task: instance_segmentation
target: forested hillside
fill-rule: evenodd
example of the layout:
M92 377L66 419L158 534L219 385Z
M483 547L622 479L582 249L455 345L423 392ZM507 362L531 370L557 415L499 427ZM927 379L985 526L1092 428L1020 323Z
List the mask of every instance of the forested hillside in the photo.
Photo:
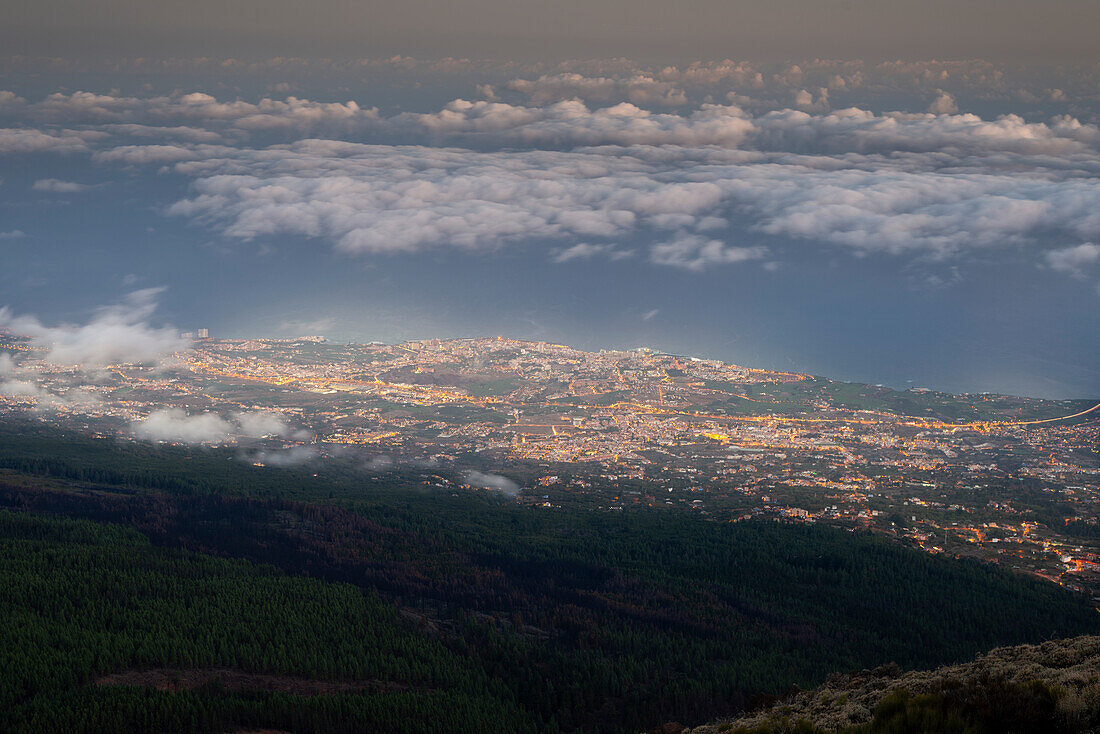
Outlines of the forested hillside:
M1046 583L973 563L933 557L860 533L763 521L725 524L675 510L601 513L522 507L489 493L437 491L398 479L380 480L340 469L318 475L245 466L229 452L160 448L59 434L44 428L0 440L0 540L3 544L3 729L82 731L144 729L192 731L263 727L302 731L375 728L380 731L637 731L667 720L698 722L739 712L751 695L817 685L830 673L896 662L907 669L957 661L997 645L1099 631L1098 617L1087 601ZM106 675L161 669L178 670L180 681L208 681L170 692L132 685L141 677L115 675L112 686L95 685ZM280 676L334 685L283 685L236 674ZM235 671L219 685L209 670Z
M268 567L153 546L140 534L118 526L0 511L0 640L0 702L4 731L205 731L240 726L274 727L316 732L399 731L506 731L530 728L529 719L507 697L507 689L486 679L435 639L418 634L400 622L396 609L351 586L292 577ZM232 694L215 684L193 691L169 692L95 684L105 672L166 666L183 670L214 667L356 682L350 693L305 698L269 693Z

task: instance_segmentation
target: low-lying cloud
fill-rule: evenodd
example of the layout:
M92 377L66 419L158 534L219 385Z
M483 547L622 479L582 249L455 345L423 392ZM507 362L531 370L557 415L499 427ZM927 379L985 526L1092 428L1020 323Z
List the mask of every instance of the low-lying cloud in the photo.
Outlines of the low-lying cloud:
M163 289L152 288L132 292L119 303L97 309L88 323L48 326L32 315L14 315L8 307L0 308L0 328L29 337L33 345L47 350L45 360L51 364L74 365L86 368L92 368L125 363L155 363L176 352L186 350L190 345L175 328L153 326L149 320L156 309L156 299Z
M143 440L196 444L206 443L213 444L225 443L234 429L234 425L214 413L189 414L181 408L166 408L152 412L145 419L132 423L131 430L135 436Z
M519 486L512 480L504 476L496 474L477 471L468 471L463 475L466 483L473 487L497 491L508 496L515 496L519 491Z
M261 463L267 466L280 467L288 467L297 466L311 462L319 456L316 448L309 446L294 446L284 449L259 451L249 457L250 461Z
M181 408L172 407L155 410L145 418L131 423L131 430L136 437L147 440L194 444L223 444L238 436L255 437L276 437L300 439L309 437L308 433L293 428L280 416L266 411L236 412L227 418L212 412L189 413Z

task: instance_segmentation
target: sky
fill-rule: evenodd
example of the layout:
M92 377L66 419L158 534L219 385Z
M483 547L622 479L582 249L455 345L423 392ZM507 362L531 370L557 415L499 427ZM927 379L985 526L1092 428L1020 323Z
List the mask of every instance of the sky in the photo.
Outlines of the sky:
M807 58L981 58L1015 62L1040 59L1064 62L1097 59L1095 29L1100 23L1100 7L1092 0L923 0L653 0L408 0L386 3L355 0L194 0L184 3L155 0L38 0L7 9L0 41L15 54L137 54L356 56L399 53L416 56L468 56L536 60L571 55L602 58L624 56L648 62L731 56L773 60L802 55Z
M201 327L223 337L319 335L350 341L501 335L593 349L643 347L889 386L1079 398L1100 397L1100 61L1085 35L1100 22L1094 2L922 3L806 2L732 3L519 3L395 4L320 3L307 17L298 4L242 1L219 5L110 2L22 4L0 35L0 191L0 327L65 336L82 357L102 361L104 337L137 352Z

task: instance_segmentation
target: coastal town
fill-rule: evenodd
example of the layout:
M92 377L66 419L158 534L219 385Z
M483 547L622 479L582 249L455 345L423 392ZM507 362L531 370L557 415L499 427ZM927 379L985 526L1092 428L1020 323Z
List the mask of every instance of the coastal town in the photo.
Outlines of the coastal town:
M412 341L397 345L331 343L320 337L289 339L213 339L200 332L191 348L158 365L119 364L92 373L46 360L28 341L9 335L0 344L11 373L0 382L0 409L96 433L141 438L140 426L160 410L188 418L262 414L268 421L240 420L216 438L161 436L160 441L235 446L241 459L266 468L353 461L367 475L392 475L443 491L466 487L500 492L520 503L562 511L581 506L615 513L634 507L680 507L727 523L762 516L802 523L829 523L872 531L921 548L1000 564L1088 594L1100 595L1100 528L1096 522L1100 485L1100 412L1091 401L1055 401L995 395L963 395L837 382L804 374L750 368L645 349L588 352L561 345L499 338Z

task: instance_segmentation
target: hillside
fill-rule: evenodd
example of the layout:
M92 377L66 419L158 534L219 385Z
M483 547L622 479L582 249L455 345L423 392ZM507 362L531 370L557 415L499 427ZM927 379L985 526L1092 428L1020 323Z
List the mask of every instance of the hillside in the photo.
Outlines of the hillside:
M900 672L896 664L844 675L832 675L824 685L809 692L794 692L777 701L759 701L765 708L740 719L693 728L690 734L762 734L832 732L914 734L940 732L1094 732L1100 729L1100 636L1084 636L1029 645L998 648L971 661L927 671Z
M236 460L232 451L149 446L42 430L4 444L0 492L0 537L6 561L0 632L0 685L6 730L129 731L155 720L163 731L205 731L236 726L326 732L345 719L351 729L430 731L441 710L452 715L450 731L631 732L668 720L700 722L738 713L755 696L817 685L832 671L874 667L892 659L909 670L956 662L995 646L1098 632L1100 619L1087 599L1052 584L975 562L929 555L862 532L765 520L725 523L672 509L607 512L544 510L472 490L430 488L409 479L299 470L265 471Z

